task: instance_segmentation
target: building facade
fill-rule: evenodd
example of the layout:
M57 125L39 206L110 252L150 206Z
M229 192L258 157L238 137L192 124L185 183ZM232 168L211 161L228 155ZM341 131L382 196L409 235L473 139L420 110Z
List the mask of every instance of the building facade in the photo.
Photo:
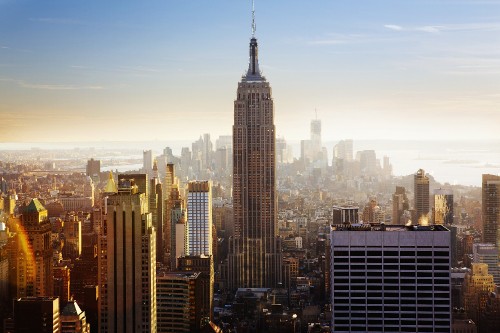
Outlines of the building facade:
M186 255L197 256L204 255L209 256L213 254L212 247L212 198L211 183L208 181L192 181L188 183L187 204L187 224L186 228L188 240L186 244Z
M133 179L122 179L119 183L116 193L106 193L103 217L99 243L99 290L100 294L99 303L99 332L156 332L156 236L151 215L148 211L148 202L144 193L140 193Z
M495 244L498 248L500 244L500 233L499 229L500 223L500 176L484 174L482 177L482 206L483 228L483 242Z
M368 225L334 226L331 231L331 270L332 332L450 332L451 328L450 265L450 232L442 226L433 227L382 225L376 227Z
M233 198L234 220L234 237L229 240L229 280L230 288L247 287L274 287L281 283L281 255L279 239L276 234L276 174L274 108L270 84L259 70L257 38L253 35L250 41L250 57L248 70L239 83L234 108L233 143Z
M426 175L424 169L419 169L414 176L414 201L415 215L415 219L414 223L423 224L428 224L428 216L430 208L429 201L430 201L429 192L429 179Z

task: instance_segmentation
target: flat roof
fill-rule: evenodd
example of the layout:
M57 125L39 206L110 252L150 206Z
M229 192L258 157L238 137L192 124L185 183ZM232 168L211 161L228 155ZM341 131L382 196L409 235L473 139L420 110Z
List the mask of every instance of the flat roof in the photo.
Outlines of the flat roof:
M430 225L426 226L416 225L397 225L375 224L363 224L359 223L357 224L347 224L331 225L331 230L334 231L395 231L399 232L408 231L450 231L442 225Z

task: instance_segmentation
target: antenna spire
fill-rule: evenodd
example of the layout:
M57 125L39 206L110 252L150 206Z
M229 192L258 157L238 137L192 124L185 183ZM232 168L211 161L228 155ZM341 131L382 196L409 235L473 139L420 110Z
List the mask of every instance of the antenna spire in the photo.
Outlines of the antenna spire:
M254 2L256 1L252 0L252 37L256 36L255 35L256 28L255 17L255 9Z

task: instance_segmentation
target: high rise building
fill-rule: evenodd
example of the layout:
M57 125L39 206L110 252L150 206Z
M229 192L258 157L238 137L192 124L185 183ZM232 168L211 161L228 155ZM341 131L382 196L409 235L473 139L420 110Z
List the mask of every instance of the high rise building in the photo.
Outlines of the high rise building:
M260 72L258 58L258 45L255 36L255 24L253 24L253 32L250 41L250 55L248 71L238 84L237 95L234 104L233 149L233 183L234 237L230 239L229 272L230 287L234 289L240 287L274 287L281 283L281 260L280 241L276 234L276 174L274 108L270 84Z
M500 176L485 174L482 175L482 206L483 228L483 242L495 244L498 248L500 245L500 233L499 229L500 225Z
M495 284L500 285L500 277L499 254L499 250L494 244L480 243L474 243L473 246L473 251L472 251L474 263L482 263L488 265L488 270L489 274L493 275L494 280Z
M158 308L157 315L158 327L157 332L160 333L196 333L200 331L202 313L200 310L202 304L201 297L201 281L199 272L159 272L157 279L157 290Z
M481 263L473 263L471 272L466 274L464 285L464 304L465 310L469 318L478 323L482 313L484 312L489 294L495 290L495 286L493 276L488 273L488 265Z
M414 176L414 198L415 206L414 204L415 211L416 217L415 215L416 221L413 222L424 225L429 223L429 219L428 216L430 207L429 202L429 179L426 175L424 169L419 169Z
M332 211L333 211L332 216L332 225L341 224L355 224L359 222L359 207L351 206L333 206Z
M403 220L403 215L405 211L409 211L409 201L406 195L406 191L404 187L400 186L396 186L396 190L392 197L393 203L392 220L392 224L405 224L408 222Z
M198 255L196 256L183 256L178 258L178 270L185 272L200 272L201 287L201 305L200 310L204 319L213 320L213 308L214 286L215 277L214 274L214 263L213 256Z
M213 254L212 247L212 196L211 185L209 181L192 181L188 183L187 206L187 232L186 255L205 255L210 256Z
M171 227L170 225L170 251L169 257L170 259L169 266L171 270L175 270L177 266L177 258L186 255L186 251L188 242L188 231L186 223L186 212L184 206L184 200L182 199L177 185L173 185L171 192L170 203L170 211L169 209Z
M434 197L433 220L434 224L438 224L450 226L453 224L453 194L451 191L443 189L435 189L434 192Z
M100 174L100 160L95 160L92 158L87 162L86 171L86 175L89 176L96 184L99 180Z
M75 300L71 300L66 304L62 310L60 315L61 327L61 333L90 333L90 326L87 320L86 315L84 310L83 312Z
M451 332L450 261L450 232L442 226L411 226L391 225L386 226L382 225L377 226L363 225L343 225L333 226L330 234L331 240L331 270L332 332Z
M14 300L14 328L16 333L31 333L35 332L42 333L61 333L60 313L59 298L55 297L24 297Z
M152 214L152 219L153 225L156 231L156 242L157 250L156 248L157 258L157 262L163 262L164 258L163 230L164 215L163 206L164 199L163 196L163 189L160 178L158 170L157 160L155 158L153 166L153 176L150 180L150 184L149 188L150 192L148 200L149 202L149 210Z
M115 193L111 192L106 193L99 244L99 290L100 294L99 305L99 332L156 332L156 232L152 223L152 217L148 210L148 203L145 193L140 193L138 188L133 179L121 179ZM114 191L111 183L109 191Z
M347 140L342 140L337 143L334 147L334 151L333 152L334 158L346 161L347 162L352 162L353 158L353 142L352 138Z
M22 207L21 225L18 230L18 234L13 259L15 260L14 265L17 275L16 281L17 297L40 296L53 296L53 270L52 257L51 224L48 218L48 213L38 199L34 199L26 206Z
M143 153L143 172L147 174L151 177L153 172L153 157L152 150L144 150Z
M164 203L164 220L163 224L164 240L164 250L165 254L164 257L164 261L168 266L172 261L175 265L175 256L172 260L172 256L174 255L175 251L176 250L172 251L172 236L174 232L174 226L172 220L172 212L173 206L176 201L173 195L178 194L178 189L175 194L172 191L173 187L175 183L175 168L173 163L167 163L166 168L165 180L162 185L163 185Z

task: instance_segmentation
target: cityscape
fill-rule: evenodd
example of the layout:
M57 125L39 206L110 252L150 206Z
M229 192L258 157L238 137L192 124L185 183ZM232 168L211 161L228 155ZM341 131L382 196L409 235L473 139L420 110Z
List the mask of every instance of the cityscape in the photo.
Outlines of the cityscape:
M244 333L407 332L494 333L500 328L500 137L497 132L500 81L498 1L461 1L457 0L354 2L243 1L122 3L117 1L79 3L0 0L0 55L0 333L42 332L73 333L141 332Z

